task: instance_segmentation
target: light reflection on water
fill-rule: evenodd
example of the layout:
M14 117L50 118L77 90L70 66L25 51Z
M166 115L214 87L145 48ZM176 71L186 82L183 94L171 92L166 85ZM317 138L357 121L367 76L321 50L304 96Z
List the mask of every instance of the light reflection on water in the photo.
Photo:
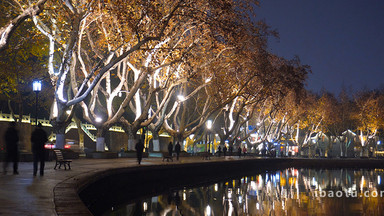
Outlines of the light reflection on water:
M183 215L187 216L212 215L293 215L384 215L384 188L381 181L384 175L384 170L353 170L349 169L331 170L299 169L290 168L285 170L269 172L234 180L191 189L187 188L177 191L173 191L115 208L103 215Z

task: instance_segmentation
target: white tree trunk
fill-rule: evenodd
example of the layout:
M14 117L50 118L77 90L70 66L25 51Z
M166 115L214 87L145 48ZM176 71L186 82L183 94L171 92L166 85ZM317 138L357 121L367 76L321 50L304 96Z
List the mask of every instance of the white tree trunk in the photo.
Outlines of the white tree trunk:
M340 157L344 157L343 143L344 142L339 141L340 147Z
M57 133L56 136L56 148L59 149L64 149L65 141L65 134L61 134Z
M155 152L159 152L160 150L160 141L157 137L157 139L153 139L153 151Z
M96 142L96 151L104 152L105 150L105 138L103 137L97 137Z
M129 138L128 141L128 151L134 151L135 150L135 146L136 140L133 138Z

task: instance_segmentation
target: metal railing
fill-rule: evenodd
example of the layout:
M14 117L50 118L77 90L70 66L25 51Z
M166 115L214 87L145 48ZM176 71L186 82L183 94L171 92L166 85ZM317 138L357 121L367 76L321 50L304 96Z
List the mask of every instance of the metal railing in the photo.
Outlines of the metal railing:
M81 123L81 128L89 138L96 142L96 135L93 134L89 131L94 131L98 129L94 126L94 125L86 123ZM4 121L9 122L15 121L12 115L10 114L4 113L0 110L0 121ZM26 123L28 124L35 125L35 118L31 118L31 116L29 115L23 115L22 118L22 123ZM113 126L109 128L109 131L124 133L125 133L125 131L122 127L118 126ZM53 127L50 122L50 120L48 120L44 118L45 119L38 119L38 122L41 122L44 127ZM77 125L75 122L71 122L67 127L65 131L65 133L72 129L77 129ZM52 141L56 140L56 135L55 133L51 133L48 139ZM169 137L168 133L163 133L159 136L162 136ZM15 117L17 118L20 116L15 114ZM140 131L138 131L138 134L140 134ZM151 135L151 132L148 133Z

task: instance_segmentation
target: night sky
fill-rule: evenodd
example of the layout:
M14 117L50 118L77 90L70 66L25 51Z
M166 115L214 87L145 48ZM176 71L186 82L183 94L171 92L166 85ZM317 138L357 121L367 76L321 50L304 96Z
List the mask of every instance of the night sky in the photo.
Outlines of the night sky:
M311 65L312 72L307 80L307 89L317 93L324 89L338 95L343 85L351 93L363 89L376 89L384 86L384 0L260 0L262 6L256 11L259 19L265 19L266 23L279 32L279 39L269 39L269 45L271 52L280 56L291 59L296 55L301 59L302 64Z

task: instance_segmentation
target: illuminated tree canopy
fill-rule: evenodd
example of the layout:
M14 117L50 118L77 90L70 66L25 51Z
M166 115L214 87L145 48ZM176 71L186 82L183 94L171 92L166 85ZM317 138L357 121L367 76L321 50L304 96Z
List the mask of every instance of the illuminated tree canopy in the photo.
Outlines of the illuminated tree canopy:
M338 98L331 94L318 95L305 91L304 86L310 67L302 64L298 57L288 60L270 53L267 48L267 38L277 36L263 21L256 21L254 12L259 2L250 0L233 1L223 0L188 0L166 1L162 0L104 1L78 0L74 1L40 0L36 1L7 1L0 4L4 12L0 17L0 55L0 78L9 82L0 84L2 94L15 101L16 96L33 77L44 77L52 86L50 119L55 128L59 145L64 143L65 128L72 120L76 112L81 114L80 119L97 126L97 150L104 151L104 134L114 125L121 125L129 136L128 148L132 148L137 132L145 127L152 131L154 138L164 130L179 142L193 134L207 134L205 122L212 119L214 126L211 131L217 133L221 140L228 140L230 145L243 142L255 145L288 140L303 148L313 145L309 141L316 135L321 133L344 142L342 135L349 128L360 135L362 146L383 129L382 92L356 94L353 100L344 95ZM253 135L258 133L256 141L250 141Z

